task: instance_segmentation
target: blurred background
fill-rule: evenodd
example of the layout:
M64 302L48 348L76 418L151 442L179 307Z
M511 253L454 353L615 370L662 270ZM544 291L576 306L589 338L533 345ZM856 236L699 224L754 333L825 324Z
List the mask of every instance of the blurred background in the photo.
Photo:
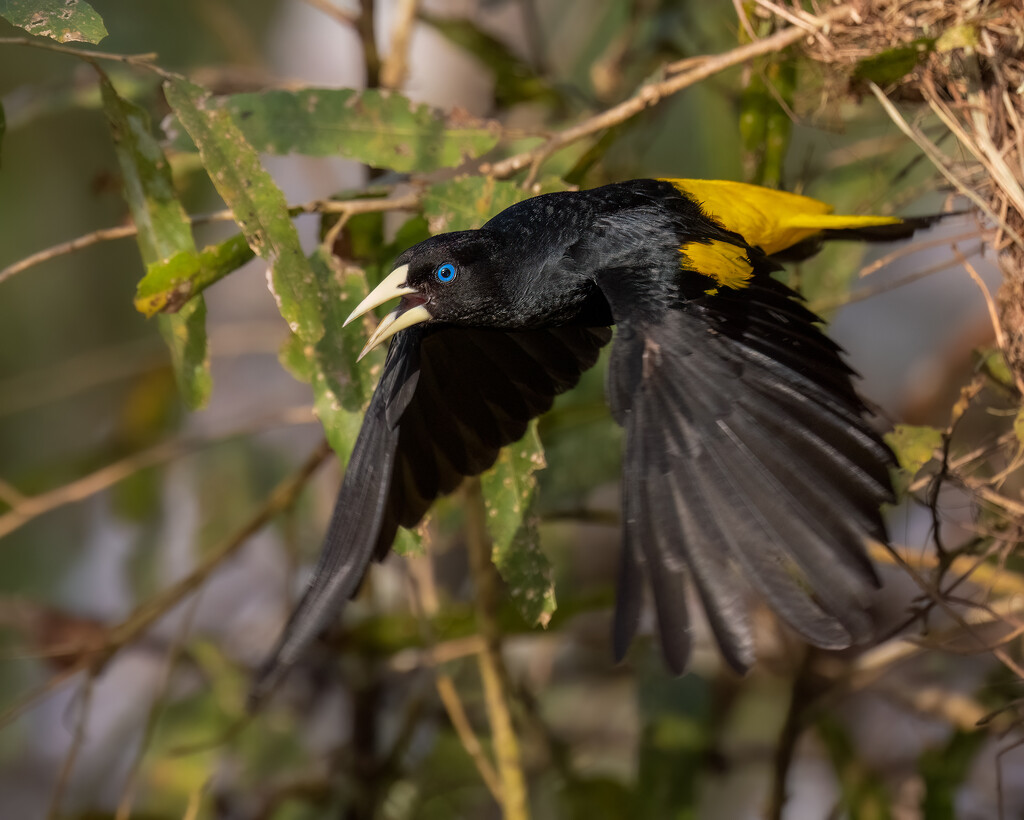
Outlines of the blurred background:
M478 766L492 754L490 725L474 654L480 648L459 494L440 505L422 534L427 552L377 565L345 618L256 716L245 714L249 674L276 638L316 556L342 471L332 457L270 523L242 532L274 490L312 457L323 438L309 385L294 379L278 360L290 334L266 285L266 263L251 261L205 291L213 392L204 410L185 408L158 325L133 308L134 289L145 270L132 238L100 239L0 279L0 813L5 817L429 818L502 816ZM1022 681L941 613L910 624L921 591L901 568L886 566L877 608L881 633L912 637L837 656L810 652L766 612L759 614L759 667L743 680L726 670L704 634L689 675L670 677L648 636L620 666L611 661L609 630L618 548L619 433L604 408L600 367L539 423L546 459L534 508L559 603L546 629L530 625L504 595L498 610L508 697L532 816L540 818L991 817L1024 815L1024 754L1012 707L980 729L977 721L1016 702ZM157 52L157 62L223 95L271 87L376 87L397 26L407 28L407 69L396 87L414 101L497 121L518 140L549 133L612 106L674 61L730 50L751 38L733 3L662 0L392 0L332 5L326 0L96 1L108 29L104 52ZM829 95L829 74L790 58L728 70L549 160L543 173L582 187L637 177L666 176L747 180L807 193L854 213L932 214L948 205L942 181L871 97ZM846 350L884 427L900 422L943 428L995 337L982 293L949 247L953 242L993 291L1000 285L974 218L964 214L903 245L837 245L788 272ZM131 221L94 70L69 56L0 43L0 97L7 122L0 151L0 269L65 241ZM292 204L404 179L345 158L264 155L264 164ZM410 214L349 221L333 248L353 265L387 266L396 232ZM985 383L955 445L964 453L1005 436L1018 399ZM123 646L116 629L234 539L240 548L205 571L195 589ZM976 500L956 485L942 492L942 531L949 547L1009 532L977 519ZM933 568L934 510L910 500L889 512L894 543ZM168 149L174 182L189 215L224 208L194 152ZM155 125L170 113L156 76L113 63L107 69L120 94L148 110ZM1011 558L1002 561L1004 586L961 584L962 597L1024 595ZM329 223L312 213L295 218L303 248L312 254ZM232 227L217 222L194 227L199 248L230 236ZM761 37L771 30L765 15L749 5L748 22ZM0 19L0 38L23 34ZM384 242L358 251L375 230Z

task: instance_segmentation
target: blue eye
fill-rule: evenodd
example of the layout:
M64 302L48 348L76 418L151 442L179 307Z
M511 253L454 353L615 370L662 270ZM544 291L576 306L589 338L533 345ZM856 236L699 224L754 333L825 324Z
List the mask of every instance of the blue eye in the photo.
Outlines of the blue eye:
M436 271L436 276L439 281L443 283L449 283L455 279L457 274L456 270L453 264L449 263L445 263L438 267Z

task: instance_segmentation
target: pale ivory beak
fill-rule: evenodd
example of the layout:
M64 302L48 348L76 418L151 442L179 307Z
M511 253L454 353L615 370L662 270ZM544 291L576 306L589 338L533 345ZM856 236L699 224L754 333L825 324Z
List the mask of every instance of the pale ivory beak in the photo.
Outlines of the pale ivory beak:
M408 265L403 265L393 271L359 304L344 322L343 327L360 316L392 299L417 293L416 289L407 285ZM431 315L424 305L418 305L404 310L399 306L382 320L369 338L356 361L360 360L372 350L403 329L430 319Z

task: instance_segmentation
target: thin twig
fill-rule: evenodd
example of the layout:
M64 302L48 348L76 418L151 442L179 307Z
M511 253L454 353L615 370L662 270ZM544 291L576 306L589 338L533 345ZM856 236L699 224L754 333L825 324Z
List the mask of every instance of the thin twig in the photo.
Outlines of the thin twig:
M725 53L706 57L696 65L681 73L664 80L645 84L629 99L576 125L554 134L542 145L492 164L483 163L479 168L482 173L499 178L505 178L529 166L539 157L545 156L585 137L623 122L682 90L725 70L757 57L781 50L808 36L807 30L794 26L780 31L761 40L735 48ZM845 4L832 9L807 24L819 29L850 14L850 6Z
M24 270L54 258L65 255L101 242L133 236L137 234L137 229L133 224L111 228L100 229L78 237L72 240L55 245L32 254L0 270L0 282Z
M873 286L862 287L855 291L848 292L835 297L828 297L816 300L808 304L809 309L818 314L825 313L847 305L867 300L920 280L953 267L957 264L957 259L951 258L935 265L914 272L894 281L882 282ZM979 248L979 254L983 248Z
M69 783L79 753L84 742L95 680L95 674L90 672L83 683L78 702L78 713L75 724L72 740L64 759L52 796L47 815L48 820L55 820L62 815L61 804Z
M294 473L280 482L272 491L261 506L246 523L212 550L190 574L142 604L123 622L109 630L107 640L102 645L81 647L75 664L63 669L44 684L24 697L0 714L0 728L14 720L42 698L65 685L85 669L89 675L95 675L116 652L136 639L156 621L203 584L213 571L236 552L253 535L280 513L290 508L317 469L324 463L331 451L324 440Z
M893 549L895 562L917 585L924 595L944 612L964 630L964 634L969 636L984 648L986 642L976 635L972 626L933 585L929 584L925 578L898 553ZM1001 647L991 648L991 654L1020 679L1024 682L1024 668Z
M398 196L344 200L314 200L289 207L289 215L294 216L302 214L338 214L349 216L360 214L414 209L419 205L421 197L417 190ZM14 275L39 264L101 242L137 235L137 227L133 224L117 227L100 229L36 252L0 270L0 283ZM230 221L234 221L234 213L230 208L188 217L193 225Z
M419 0L399 0L395 11L396 19L392 32L389 52L383 64L380 75L381 86L385 88L397 89L403 84L408 70L408 58L412 31L416 18Z
M0 46L10 45L25 46L69 55L88 60L97 60L112 61L135 66L139 66L152 70L160 70L151 63L159 56L154 52L132 55L86 50L82 48L67 46L41 39L17 37L10 38L0 38Z
M974 267L957 247L953 245L952 250L960 263L968 273L981 292L984 299L997 345L1000 351L1006 352L1008 346L1007 341L994 300L985 282ZM1014 377L1019 392L1024 393L1024 380L1018 373L1014 372Z
M360 13L357 19L357 29L362 44L366 76L366 88L375 88L379 87L380 69L380 58L376 43L375 24L375 0L359 0Z
M143 603L123 622L112 630L103 654L108 657L144 632L156 621L203 584L214 570L278 515L291 507L314 473L327 459L332 451L325 439L312 452L303 464L291 475L282 480L271 492L260 507L247 522L208 553L191 573Z
M491 727L497 767L501 782L502 808L505 820L526 820L529 816L525 775L522 766L518 739L513 726L505 684L501 654L501 635L497 615L500 597L497 574L490 557L491 549L486 527L486 515L479 478L466 481L466 527L470 569L474 584L477 617L487 648L477 656L483 688L485 705Z
M435 675L435 686L457 737L472 761L483 781L497 803L502 804L502 787L498 773L483 747L472 726L451 675L441 669L437 669ZM421 628L428 643L433 644L435 637L430 621L439 610L439 604L431 559L429 555L421 558L410 558L408 563L413 591L412 600L420 618ZM475 636L477 645L473 654L486 650L486 644L480 636ZM437 653L441 645L434 645L428 650Z
M330 17L343 26L347 27L356 25L358 21L358 15L336 5L328 0L304 0L307 4Z
M933 239L908 243L885 255L865 266L857 273L856 278L864 278L873 274L902 258L930 248L950 245L956 242L982 238L981 230L976 230L949 237L940 237Z
M27 497L0 516L0 539L38 517L65 505L81 501L111 487L142 470L235 437L244 436L273 427L309 423L316 421L309 406L289 408L230 432L199 437L191 436L175 438L130 455L76 480L44 493Z
M790 700L785 720L775 750L772 783L765 815L770 820L781 820L787 798L786 786L797 743L805 725L805 716L812 701L812 660L814 656L813 650L808 649L791 685Z
M180 628L168 652L163 675L156 691L153 695L143 731L143 735L136 749L115 815L115 820L129 820L143 763L164 710L164 700L171 682L173 674L184 648L187 637L192 628L199 603L203 599L197 594L191 601Z
M1019 234L1006 221L994 212L988 202L981 197L974 189L967 185L950 169L948 158L919 130L906 121L895 106L875 83L871 82L869 87L893 122L905 134L923 151L931 162L956 189L962 195L970 200L997 226L1023 248L1024 242Z

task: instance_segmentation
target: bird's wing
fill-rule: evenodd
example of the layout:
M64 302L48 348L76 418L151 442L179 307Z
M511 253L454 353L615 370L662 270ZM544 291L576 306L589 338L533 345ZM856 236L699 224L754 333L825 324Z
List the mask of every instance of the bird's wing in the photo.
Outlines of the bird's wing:
M612 413L625 429L623 510L624 548L614 631L615 654L623 656L636 630L645 575L652 588L664 655L672 670L682 673L691 647L683 581L691 576L724 656L735 669L744 670L755 660L745 597L748 584L758 590L783 618L818 647L841 648L866 639L873 628L865 606L877 581L864 549L865 538L886 539L878 505L892 496L886 467L893 457L864 419L865 408L851 386L851 374L835 345L816 327L816 318L780 283L760 273L742 291L729 289L654 316L630 317L628 305L610 304L620 326L609 365L608 390Z
M292 614L274 651L256 674L251 695L253 703L265 695L356 591L373 557L384 558L400 525L415 526L436 497L456 488L463 476L478 474L493 464L502 446L517 440L525 433L528 421L549 409L555 396L575 385L583 371L593 365L612 332L607 328L568 327L512 332L423 325L395 335L380 380L369 405L346 470L317 567L305 593Z

